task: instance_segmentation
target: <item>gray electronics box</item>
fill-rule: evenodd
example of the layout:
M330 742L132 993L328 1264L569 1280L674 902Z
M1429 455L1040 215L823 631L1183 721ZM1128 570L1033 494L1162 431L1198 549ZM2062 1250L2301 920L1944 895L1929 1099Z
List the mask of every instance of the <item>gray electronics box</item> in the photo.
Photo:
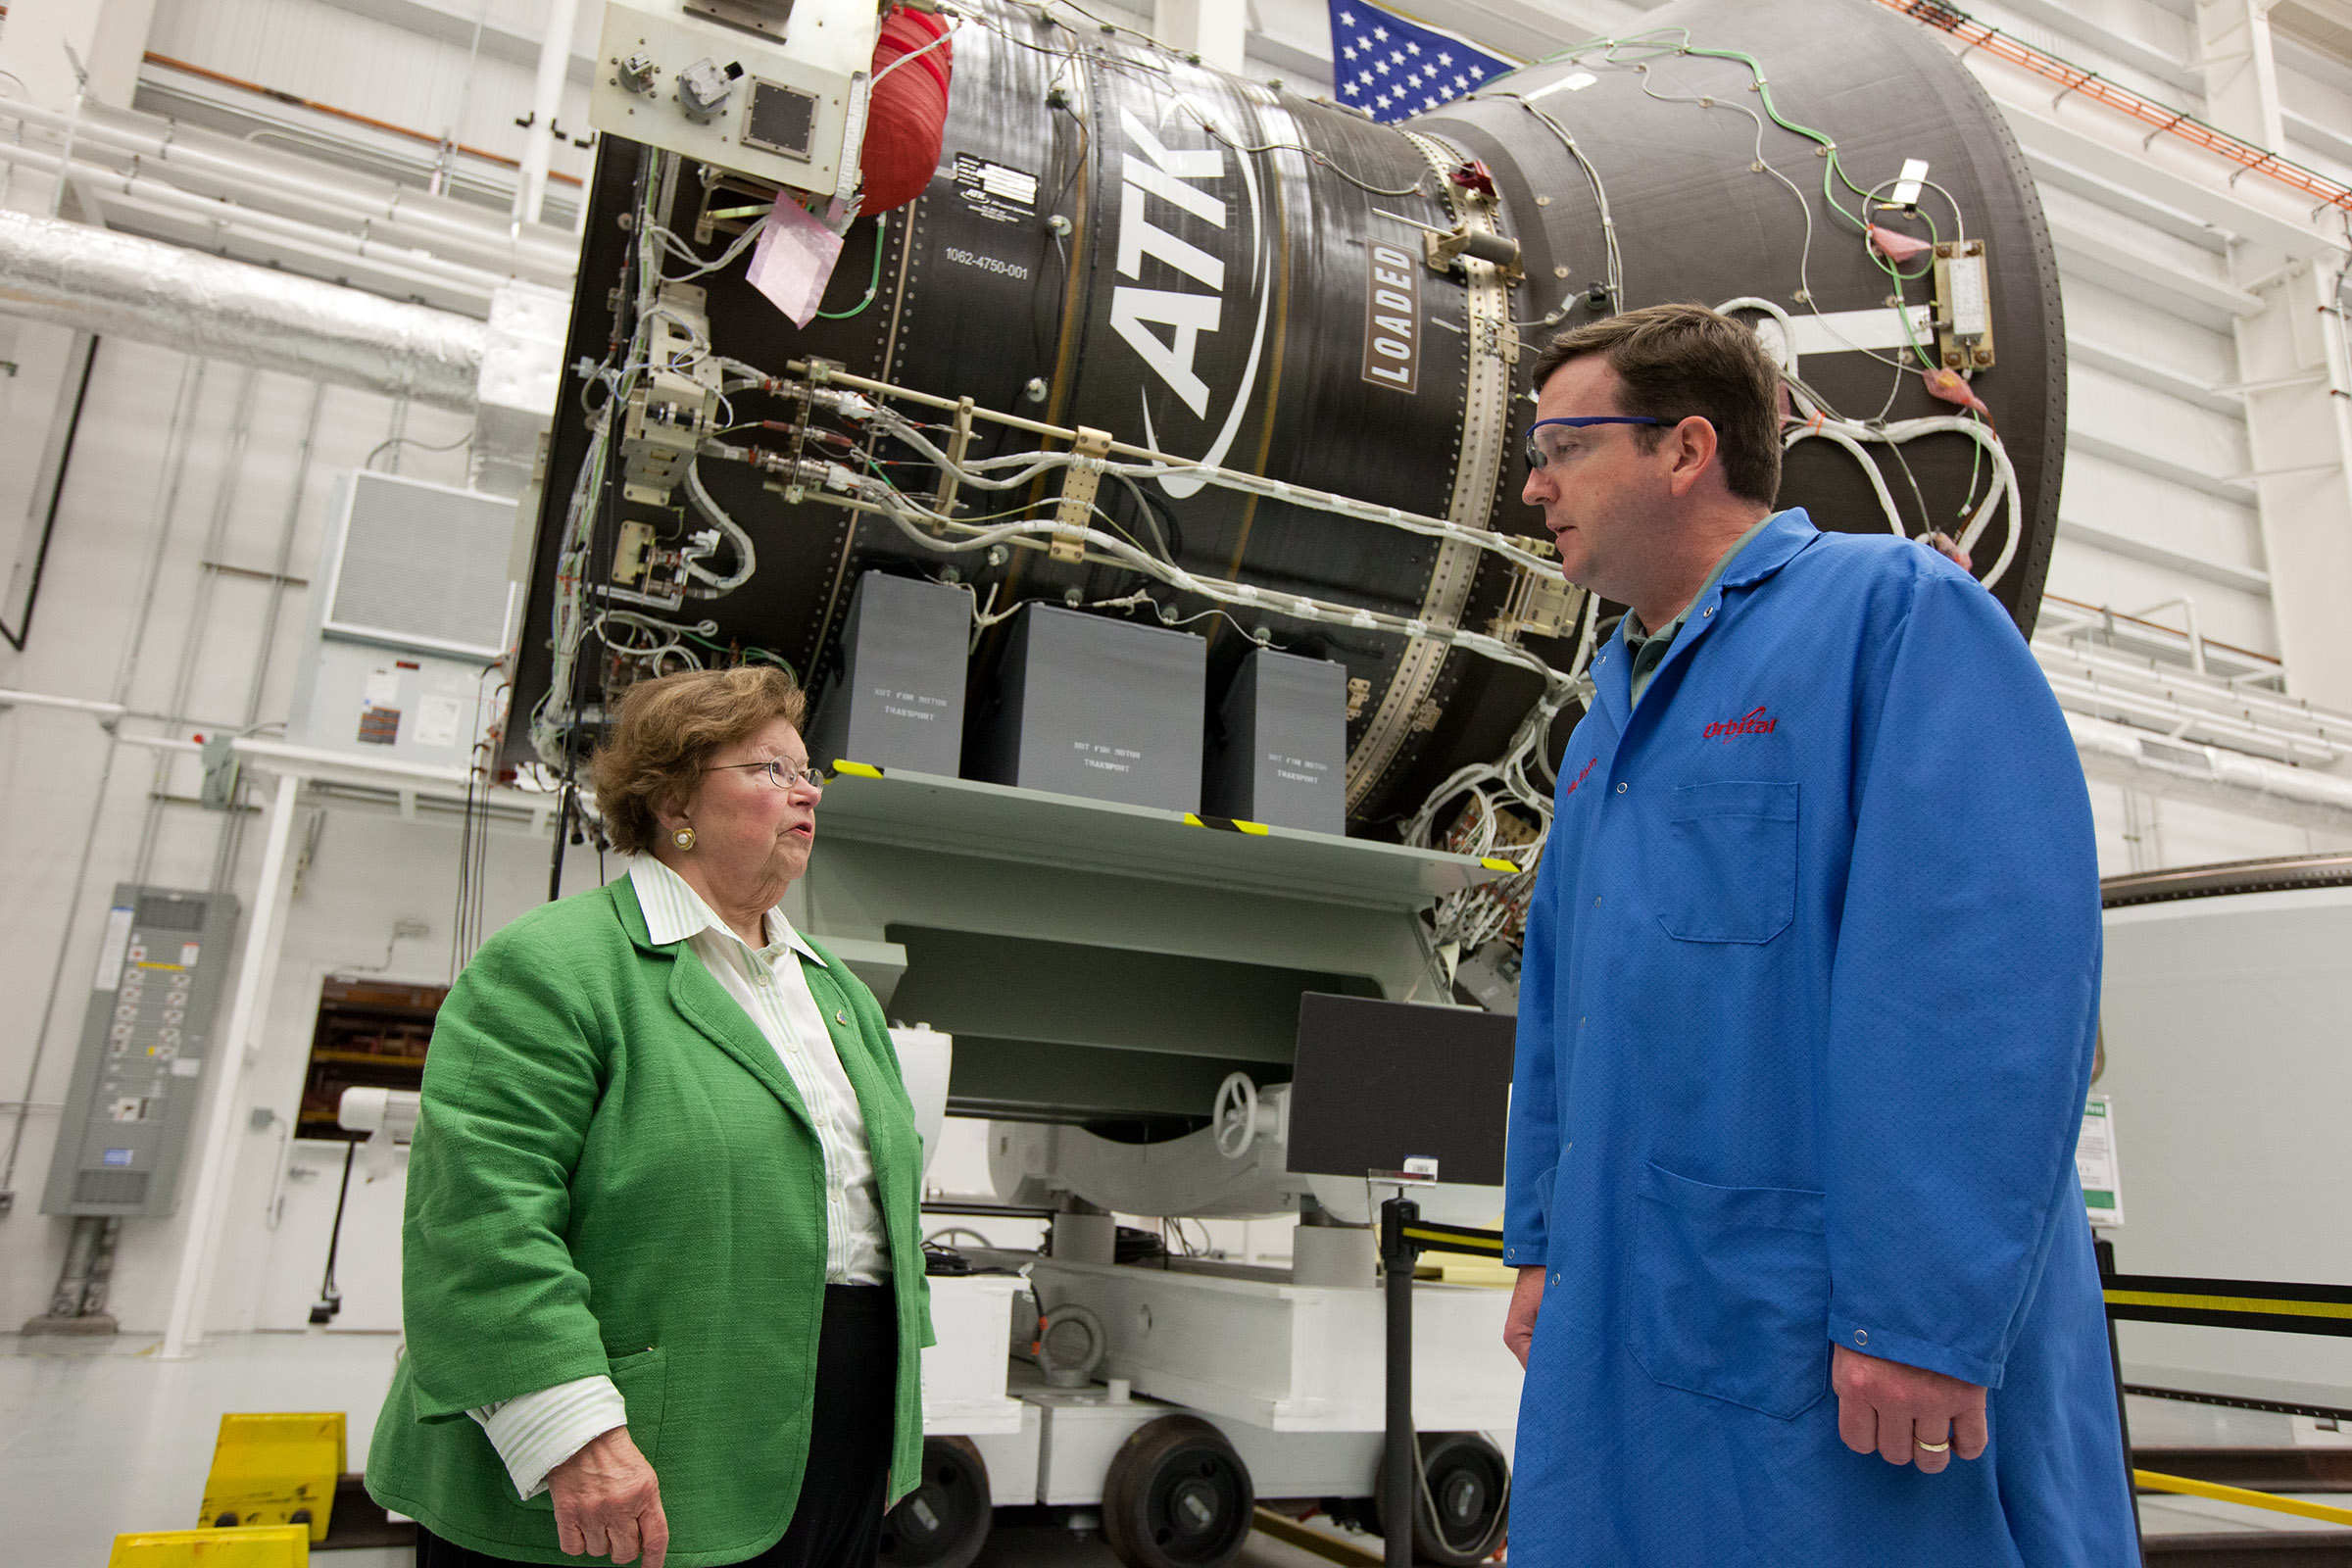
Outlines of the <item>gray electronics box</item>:
M978 701L968 757L967 776L1003 784L1181 811L1200 809L1206 644L1191 634L1031 602L1017 619L995 677Z
M117 883L104 929L63 1121L40 1207L43 1214L162 1218L176 1209L183 1152L212 1051L214 1022L227 971L240 907L233 895Z
M868 571L857 583L841 643L841 664L819 704L809 742L810 758L820 767L829 768L844 758L889 770L902 769L956 777L962 749L972 598L965 589Z
M1208 740L1203 777L1203 808L1214 815L1342 836L1346 829L1346 666L1261 648L1247 656L1227 692Z

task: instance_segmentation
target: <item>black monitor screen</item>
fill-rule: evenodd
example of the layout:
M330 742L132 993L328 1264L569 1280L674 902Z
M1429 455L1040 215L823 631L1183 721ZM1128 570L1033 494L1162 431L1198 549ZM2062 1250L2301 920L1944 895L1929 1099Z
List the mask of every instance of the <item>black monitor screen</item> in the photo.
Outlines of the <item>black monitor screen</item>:
M1292 1092L1288 1163L1292 1172L1362 1178L1369 1172L1416 1169L1409 1161L1436 1160L1438 1179L1451 1184L1500 1185L1504 1178L1504 1147L1516 1019L1470 1008L1415 1004L1316 993L1302 994Z

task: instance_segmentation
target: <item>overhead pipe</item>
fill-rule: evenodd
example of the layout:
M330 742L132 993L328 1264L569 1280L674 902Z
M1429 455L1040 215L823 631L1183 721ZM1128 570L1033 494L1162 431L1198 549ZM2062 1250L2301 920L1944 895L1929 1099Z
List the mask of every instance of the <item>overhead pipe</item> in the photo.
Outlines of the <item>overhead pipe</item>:
M238 365L282 371L388 397L406 397L455 412L471 413L488 328L470 318L380 297L143 238L0 209L0 312L105 335L124 337Z
M20 166L50 174L98 197L104 205L141 213L156 220L199 225L220 236L381 276L413 289L428 288L466 294L486 310L493 291L510 280L508 275L450 261L369 235L322 225L192 193L166 182L76 159L68 164L51 153L0 142L0 164Z
M76 144L133 158L252 204L270 203L367 226L371 234L448 254L538 281L568 284L576 265L575 244L567 237L541 237L485 213L478 220L451 203L440 202L398 185L352 178L328 178L305 172L296 162L261 153L204 146L195 133L165 120L161 132L124 122L125 112L94 108L79 120L0 95L0 117L74 137Z
M2152 796L2190 801L2259 819L2341 833L2352 831L2352 779L2309 768L2294 767L2213 747L2197 745L2070 710L2064 714L2086 777Z
M167 236L173 226L202 225L205 237L185 242L220 254L233 245L262 253L265 267L283 265L332 269L335 282L372 293L418 302L430 293L442 296L439 304L460 307L459 314L485 318L496 290L509 280L466 275L470 270L455 270L419 255L397 261L386 258L383 247L370 248L351 236L287 220L259 223L192 214L181 204L113 191L94 193L105 213L131 215L164 228Z

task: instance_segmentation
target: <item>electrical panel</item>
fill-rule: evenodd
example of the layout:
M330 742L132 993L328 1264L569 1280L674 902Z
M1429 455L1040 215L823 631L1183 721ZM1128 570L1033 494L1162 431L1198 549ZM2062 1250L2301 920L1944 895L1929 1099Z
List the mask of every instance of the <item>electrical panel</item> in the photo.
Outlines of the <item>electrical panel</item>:
M801 190L848 196L857 186L870 68L878 27L875 7L851 0L615 0L608 4L591 84L590 119L596 130Z
M40 1209L54 1215L160 1218L175 1212L183 1151L200 1093L240 907L231 894L118 884L109 909L60 1134Z

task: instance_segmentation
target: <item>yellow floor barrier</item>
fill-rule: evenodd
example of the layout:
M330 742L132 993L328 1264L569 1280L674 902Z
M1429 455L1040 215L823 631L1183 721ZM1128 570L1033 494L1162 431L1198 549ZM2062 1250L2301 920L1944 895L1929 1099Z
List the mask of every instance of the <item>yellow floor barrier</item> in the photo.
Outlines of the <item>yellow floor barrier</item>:
M2352 1509L2323 1504L2224 1485L2135 1469L2132 1472L2137 1489L2205 1497L2352 1527Z
M268 1525L305 1525L314 1544L326 1537L337 1482L346 1465L346 1416L338 1413L223 1414L198 1525L220 1529Z
M108 1568L308 1568L311 1535L303 1525L279 1525L231 1529L213 1528L181 1531L122 1534L116 1538Z

